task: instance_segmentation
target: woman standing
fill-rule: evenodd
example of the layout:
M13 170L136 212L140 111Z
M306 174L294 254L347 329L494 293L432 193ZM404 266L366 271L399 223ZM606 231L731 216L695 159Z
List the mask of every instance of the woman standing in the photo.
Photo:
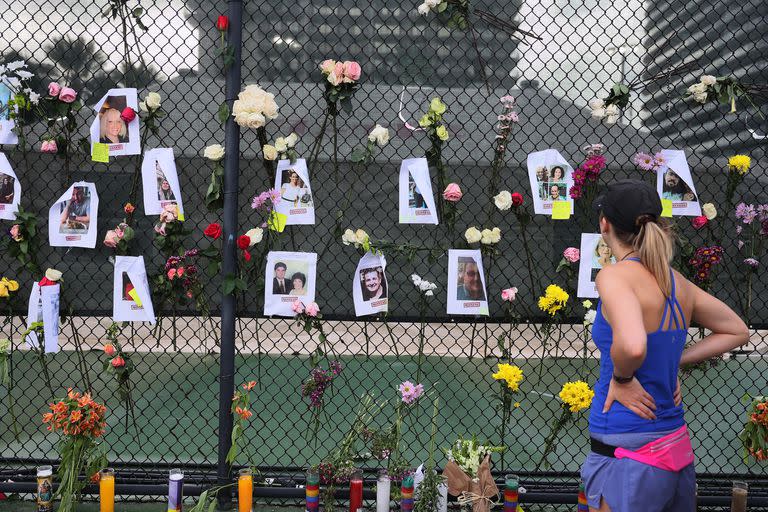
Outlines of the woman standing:
M601 354L600 371L589 419L592 452L587 456L581 471L590 510L594 512L691 512L695 510L695 474L692 450L684 419L678 376L679 364L699 362L732 350L748 341L749 333L745 324L728 306L691 283L670 267L674 244L671 232L661 216L662 206L656 191L643 181L624 180L611 185L595 202L602 236L617 259L617 263L603 268L596 280L600 298L591 334ZM685 350L689 320L712 332Z

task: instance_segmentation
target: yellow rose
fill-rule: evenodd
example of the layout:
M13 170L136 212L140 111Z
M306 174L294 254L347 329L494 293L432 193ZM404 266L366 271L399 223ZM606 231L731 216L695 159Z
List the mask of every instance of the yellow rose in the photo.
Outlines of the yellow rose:
M448 131L445 127L441 125L436 129L436 133L438 137L441 141L446 141L449 137Z
M430 105L430 111L431 111L438 115L442 115L446 110L446 106L439 97L436 97L431 100Z
M419 125L423 128L425 128L432 125L432 120L430 115L429 114L425 114L419 121Z

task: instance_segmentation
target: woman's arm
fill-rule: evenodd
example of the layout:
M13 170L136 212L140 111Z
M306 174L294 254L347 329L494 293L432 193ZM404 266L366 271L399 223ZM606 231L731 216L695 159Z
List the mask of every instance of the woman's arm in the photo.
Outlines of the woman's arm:
M723 354L743 345L749 341L749 331L743 320L728 306L718 299L690 283L686 284L693 289L693 302L692 321L713 332L709 335L684 350L681 359L681 364L697 363Z

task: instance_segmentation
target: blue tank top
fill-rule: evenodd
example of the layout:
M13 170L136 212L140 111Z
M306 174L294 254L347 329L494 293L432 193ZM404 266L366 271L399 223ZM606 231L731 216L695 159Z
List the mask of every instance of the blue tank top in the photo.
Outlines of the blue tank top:
M636 432L654 432L671 430L679 428L684 425L684 411L682 405L675 407L673 396L676 387L679 365L687 334L687 326L683 310L676 297L674 274L670 268L671 278L671 295L666 300L659 328L652 333L647 334L647 346L646 357L643 363L636 371L635 376L645 389L654 398L656 421L642 418L615 400L606 414L602 412L614 370L610 352L613 336L612 329L602 314L601 302L598 301L596 316L592 328L592 337L600 353L600 372L589 417L589 431L602 434L612 434ZM636 258L628 258L633 261L640 261Z

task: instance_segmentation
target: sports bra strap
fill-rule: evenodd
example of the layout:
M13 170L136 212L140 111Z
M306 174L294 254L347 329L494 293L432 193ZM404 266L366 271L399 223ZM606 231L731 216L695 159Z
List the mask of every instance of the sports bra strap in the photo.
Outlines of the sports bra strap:
M668 313L670 323L674 322L675 328L677 330L682 330L686 328L686 322L684 313L682 307L676 297L676 284L674 272L670 266L671 291L670 297L665 299L665 304L660 324L658 330L663 331L668 319ZM631 261L641 262L640 258L636 257L625 258L626 260Z

